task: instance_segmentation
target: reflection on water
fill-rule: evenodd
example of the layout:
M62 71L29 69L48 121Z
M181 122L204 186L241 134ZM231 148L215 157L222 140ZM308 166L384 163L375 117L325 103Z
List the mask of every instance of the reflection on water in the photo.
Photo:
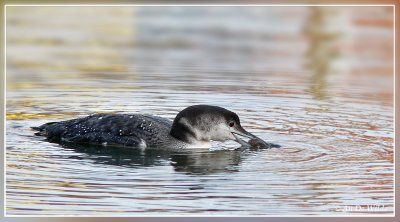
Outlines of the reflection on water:
M246 154L242 151L236 150L217 150L213 151L203 150L189 150L176 152L153 149L142 150L138 149L130 149L114 147L93 146L72 144L62 144L63 148L68 148L77 152L86 154L84 158L78 155L69 157L71 159L75 159L79 160L86 159L91 159L97 164L105 164L119 166L136 168L141 167L146 167L161 166L167 163L173 166L174 170L177 172L182 172L190 174L208 174L235 171L235 166L238 166L241 159Z
M331 71L333 61L338 55L338 48L334 46L339 44L339 31L331 28L330 23L338 23L337 18L340 14L340 10L338 8L330 7L312 7L310 10L310 15L306 24L306 31L305 33L310 42L310 47L306 54L308 58L309 69L313 71L313 74L311 78L310 91L314 93L316 99L325 99L327 95L326 90L327 84L326 80L327 76Z
M7 7L7 52L6 211L12 215L58 215L62 214L107 215L325 215L391 214L393 210L393 91L392 87L393 35L392 7L127 7ZM280 149L254 150L222 150L236 145L232 143L214 143L214 150L191 150L187 152L168 152L156 150L142 150L49 143L34 135L30 128L46 122L78 117L94 113L147 113L173 119L180 110L192 104L218 105L237 112L245 128L266 141L283 145ZM380 211L345 211L347 206L384 205Z

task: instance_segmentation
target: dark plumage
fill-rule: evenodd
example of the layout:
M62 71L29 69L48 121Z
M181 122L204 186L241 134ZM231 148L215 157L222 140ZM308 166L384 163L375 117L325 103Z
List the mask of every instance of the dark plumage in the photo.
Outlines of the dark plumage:
M61 141L77 143L85 143L115 145L121 145L126 146L139 147L143 142L140 138L146 138L146 146L157 146L162 142L161 139L167 137L173 122L159 117L134 114L136 115L118 114L97 114L81 118L58 122L52 122L36 127L32 128L39 131L35 135L45 136L51 142L59 142ZM154 133L159 136L154 137ZM156 128L158 132L154 132Z

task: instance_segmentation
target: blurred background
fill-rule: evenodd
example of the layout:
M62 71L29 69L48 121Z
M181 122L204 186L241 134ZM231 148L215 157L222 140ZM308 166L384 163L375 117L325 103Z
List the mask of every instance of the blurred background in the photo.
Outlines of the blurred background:
M262 215L391 214L393 210L393 71L393 6L328 7L324 6L214 7L116 7L56 7L8 6L6 20L7 27L6 42L7 182L7 213L12 214L167 215ZM265 140L281 144L284 148L242 155L205 153L167 157L160 155L100 153L93 151L78 152L71 148L63 148L38 139L29 128L47 122L101 112L149 113L173 119L177 112L190 105L201 103L222 106L238 113L244 126ZM376 204L384 207L377 211L346 211L346 206L367 206ZM242 192L236 190L251 187Z
M391 105L393 94L393 7L315 7L7 7L7 87L8 91L38 87L49 88L70 87L83 88L110 88L100 84L120 79L123 87L156 87L173 90L186 89L197 90L202 87L208 87L207 90L235 90L241 86L228 84L230 75L240 75L242 80L247 81L262 76L269 75L268 80L260 79L253 86L262 92L271 93L266 86L278 82L277 86L301 83L309 88L300 90L303 93L311 93L316 99L323 99L329 96L362 97L366 100L377 100ZM190 78L190 84L178 84ZM293 91L292 87L284 87L284 90ZM152 81L151 86L142 83ZM211 81L215 76L218 82ZM217 78L224 78L220 83Z

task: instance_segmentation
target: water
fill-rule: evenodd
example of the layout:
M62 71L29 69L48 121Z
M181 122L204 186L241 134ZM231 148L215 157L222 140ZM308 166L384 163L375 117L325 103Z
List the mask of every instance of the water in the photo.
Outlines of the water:
M165 7L62 7L7 7L6 210L8 215L127 215L132 216L155 215L351 215L368 214L391 215L394 209L393 182L393 91L391 7L213 7ZM194 104L206 104L222 106L239 114L244 128L267 141L283 145L280 149L233 151L220 149L235 146L234 142L225 144L215 143L212 150L193 150L189 152L177 152L126 150L73 145L65 146L47 142L33 134L30 126L102 112L148 113L172 119L181 109ZM368 206L379 206L369 211Z

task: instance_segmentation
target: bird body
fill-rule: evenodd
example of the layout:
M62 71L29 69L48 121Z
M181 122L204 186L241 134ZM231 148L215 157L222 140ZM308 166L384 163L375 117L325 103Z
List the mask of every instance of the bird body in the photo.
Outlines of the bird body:
M64 121L47 123L33 129L39 131L34 135L45 136L49 142L62 142L113 145L143 148L152 147L166 149L203 148L210 148L210 141L214 140L218 141L235 140L243 145L245 142L238 135L252 139L258 138L246 131L241 127L239 117L234 113L221 107L205 105L195 105L187 108L178 113L173 122L165 118L150 115L134 114L97 114L79 118Z

